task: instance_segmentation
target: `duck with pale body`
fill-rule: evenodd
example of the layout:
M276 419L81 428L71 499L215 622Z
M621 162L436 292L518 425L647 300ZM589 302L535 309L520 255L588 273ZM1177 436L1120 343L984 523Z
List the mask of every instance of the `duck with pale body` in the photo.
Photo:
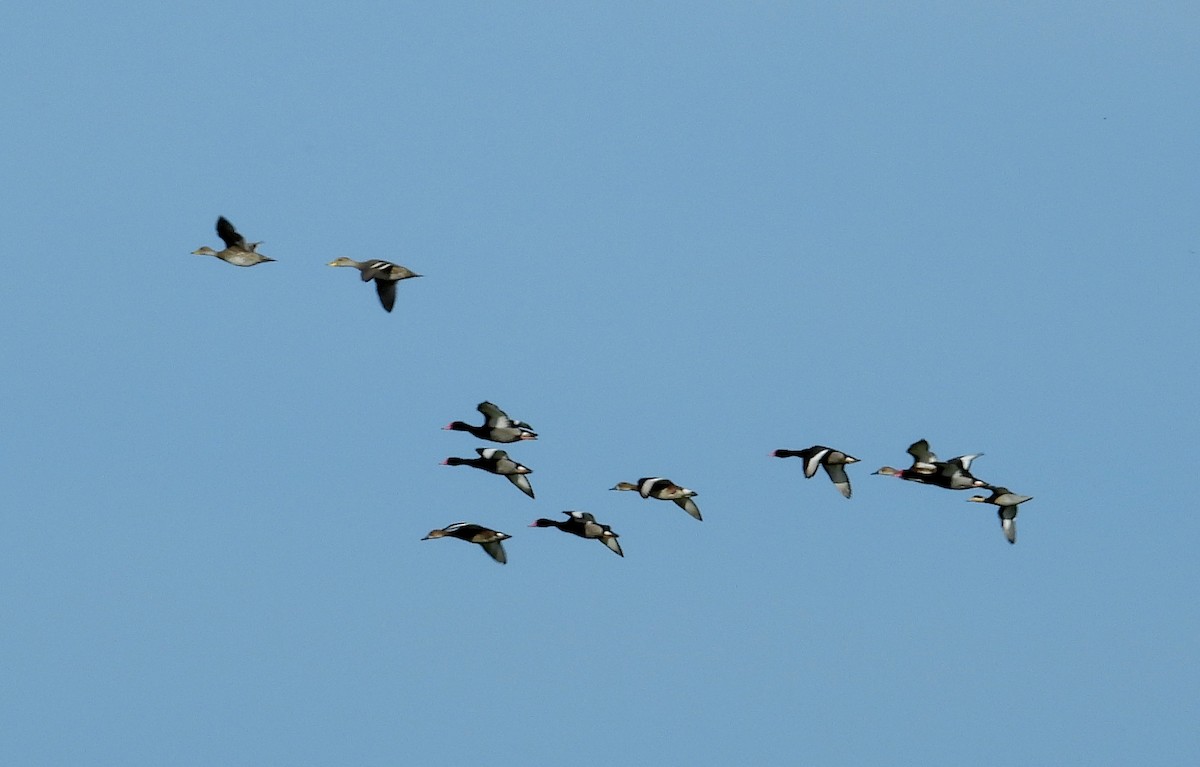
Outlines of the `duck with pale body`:
M225 245L224 250L216 251L207 246L202 246L191 253L195 255L205 255L214 256L226 262L236 266L247 267L266 262L276 260L258 253L256 249L261 242L247 243L244 238L227 219L222 216L217 219L216 228L218 235Z
M640 478L636 484L624 482L619 483L610 489L620 491L636 491L644 498L651 498L672 501L697 520L702 521L701 513L692 498L699 494L694 491L680 486L667 479L659 477Z

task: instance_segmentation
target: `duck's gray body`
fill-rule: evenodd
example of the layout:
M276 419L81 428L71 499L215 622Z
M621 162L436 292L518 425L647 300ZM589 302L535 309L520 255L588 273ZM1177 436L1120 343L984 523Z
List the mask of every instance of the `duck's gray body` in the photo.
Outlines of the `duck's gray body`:
M256 252L260 242L247 243L244 238L227 219L222 216L217 219L216 228L218 235L226 246L222 251L216 251L207 246L202 246L193 252L194 255L211 255L236 266L247 267L276 260Z

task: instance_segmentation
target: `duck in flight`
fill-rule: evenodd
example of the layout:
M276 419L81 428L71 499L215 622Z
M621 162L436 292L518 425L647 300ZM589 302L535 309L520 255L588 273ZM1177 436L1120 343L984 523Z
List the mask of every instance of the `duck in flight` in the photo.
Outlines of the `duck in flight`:
M845 498L850 498L852 493L850 481L844 467L849 464L859 462L857 458L835 449L819 445L817 445L801 450L790 450L782 449L773 451L772 456L780 458L793 457L801 457L804 462L804 473L807 478L813 478L819 466L823 467L834 485Z
M493 448L476 448L479 458L471 459L455 457L450 457L444 460L441 464L453 466L466 465L506 477L523 492L531 498L535 497L530 481L526 475L532 473L531 469L512 460L504 450Z
M909 446L907 453L914 458L912 465L907 469L899 470L886 465L872 474L897 477L901 479L955 490L988 487L987 483L974 477L969 470L973 461L984 453L958 456L947 461L940 461L931 450L927 440L922 439Z
M535 440L538 436L527 423L510 418L506 413L491 402L486 401L478 404L477 409L485 418L485 423L479 427L460 421L454 421L442 428L445 430L465 431L480 439L501 443L509 443L525 440Z
M668 479L657 477L640 478L636 484L624 482L619 483L610 489L620 491L636 491L644 498L652 498L673 501L698 521L702 521L701 513L692 498L698 495L695 491L679 486Z
M362 262L356 261L347 257L339 257L330 262L327 266L338 267L352 267L360 270L362 282L374 280L377 294L384 309L390 313L393 309L396 297L396 283L402 280L422 276L404 267L385 260L370 260Z
M433 530L421 540L437 539L444 537L452 537L480 545L488 555L501 564L505 564L507 560L506 554L501 541L512 537L508 534L500 532L475 524L464 522L455 522L444 528Z
M237 266L246 267L253 266L260 263L276 260L258 253L256 249L261 242L247 243L244 238L227 219L222 216L217 219L216 228L218 235L225 245L224 250L216 251L207 246L202 246L191 253L195 255L210 255Z
M617 539L619 536L607 525L598 523L592 513L579 511L563 511L569 518L561 521L543 518L536 519L529 527L556 527L565 532L587 539L598 540L615 553L623 557L623 552Z
M997 512L1001 526L1006 538L1010 544L1016 544L1016 520L1019 504L1032 500L1032 496L1026 496L1013 493L1004 487L988 486L992 491L991 495L987 497L977 495L967 499L969 502L988 503L998 506Z

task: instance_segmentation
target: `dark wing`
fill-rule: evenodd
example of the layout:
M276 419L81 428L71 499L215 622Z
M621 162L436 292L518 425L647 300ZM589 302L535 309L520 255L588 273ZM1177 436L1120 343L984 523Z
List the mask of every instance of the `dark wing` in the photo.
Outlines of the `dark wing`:
M937 456L930 450L928 441L923 439L910 445L906 452L915 459L908 472L919 474L934 474L938 472L942 464L938 461Z
M244 249L246 246L243 236L238 233L234 227L228 220L222 216L217 219L216 229L219 237L223 241L227 248L240 248Z
M486 401L478 404L477 409L486 419L485 425L491 428L507 428L513 425L507 414L491 402Z
M657 493L665 490L674 484L668 479L657 477L649 477L638 479L638 486L639 494L644 498L648 498Z
M798 452L804 461L804 473L806 478L812 478L821 464L830 453L832 449L822 446L814 446Z
M930 446L927 440L923 439L911 444L906 452L913 457L915 462L925 464L931 464L937 462L937 456L930 451Z
M377 294L384 309L388 312L392 312L394 306L396 295L396 282L388 281L381 279L375 279L375 285Z
M390 262L378 260L372 260L364 264L361 268L361 279L365 281L382 277L386 279L390 276L391 270L395 265Z
M455 522L443 529L445 534L454 537L469 541L481 533L488 532L487 529L477 524L462 522Z

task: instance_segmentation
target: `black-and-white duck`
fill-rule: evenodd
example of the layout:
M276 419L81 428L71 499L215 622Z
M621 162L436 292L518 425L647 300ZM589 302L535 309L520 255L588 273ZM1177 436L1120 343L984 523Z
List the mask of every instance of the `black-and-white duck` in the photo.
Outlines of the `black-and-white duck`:
M454 421L442 428L445 430L465 431L480 439L501 443L510 443L525 440L535 440L538 436L527 423L510 418L506 413L491 402L486 401L478 404L477 409L485 418L485 423L479 427L460 421Z
M480 545L493 559L502 564L507 562L506 553L501 541L512 537L508 534L496 531L476 524L459 521L451 524L444 528L433 530L421 540L435 539L445 537L452 537Z
M476 448L479 458L471 459L454 457L450 457L442 461L443 465L457 466L466 465L506 477L523 492L531 498L534 498L534 493L527 475L533 471L525 466L512 460L504 450L493 448Z
M623 557L623 552L617 539L619 535L613 531L609 525L598 523L592 513L579 511L563 511L569 518L561 521L544 518L538 518L529 527L556 527L565 532L587 539L593 539L598 540L615 553Z
M1004 487L991 486L992 493L989 497L979 496L973 496L966 500L970 502L987 503L998 506L997 512L1003 532L1011 545L1016 543L1016 519L1019 505L1027 501L1032 500L1033 496L1026 496L1013 493Z
M338 257L327 265L334 267L353 267L360 271L362 281L374 280L376 289L380 302L387 312L392 312L396 296L396 283L405 279L423 276L413 272L407 268L388 261L375 259L361 262L345 257Z
M699 494L694 491L680 486L667 479L659 477L640 478L636 484L624 482L619 483L610 489L621 491L636 491L644 498L651 498L672 501L697 520L703 521L700 511L692 498Z
M906 452L913 457L913 464L907 469L899 470L886 465L872 474L898 477L905 480L956 490L988 487L987 483L974 477L969 470L973 461L983 455L983 453L958 456L946 461L940 461L930 449L928 441L923 439L911 444Z
M772 456L780 458L799 457L804 461L804 473L807 478L813 478L819 466L823 466L831 481L845 498L850 498L852 493L850 481L844 467L848 464L858 462L859 459L830 447L817 445L801 450L793 450L781 449L773 451Z
M216 228L218 235L225 245L224 250L216 251L207 246L202 246L191 253L195 255L210 255L237 266L246 267L276 260L256 252L257 247L261 242L247 243L244 238L227 219L222 216L217 219Z

